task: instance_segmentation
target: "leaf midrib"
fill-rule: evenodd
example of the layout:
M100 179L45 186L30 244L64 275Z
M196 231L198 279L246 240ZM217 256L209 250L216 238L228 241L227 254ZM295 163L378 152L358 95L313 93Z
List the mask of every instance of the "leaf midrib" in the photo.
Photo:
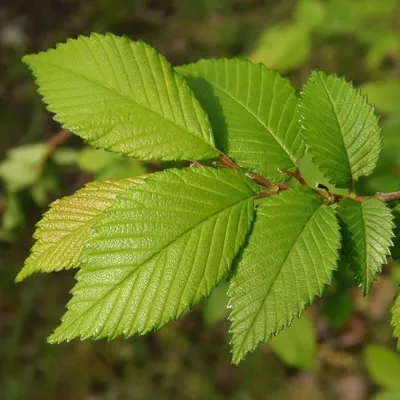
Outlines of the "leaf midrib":
M233 207L250 200L253 198L254 193L247 198L234 203L227 207L214 213L198 223L185 231L178 237L174 239L167 244L162 248L148 258L140 265L131 272L126 275L121 281L112 287L105 293L103 297L95 302L87 309L83 313L76 317L73 321L69 322L67 326L63 328L62 332L64 332L73 324L80 319L89 312L97 305L101 302L115 290L122 285L142 268L146 266L150 260L157 256L162 252L167 249L180 239L191 231L197 228L219 214L226 211ZM77 279L79 283L79 272L78 274ZM87 268L85 272L90 272ZM85 263L83 261L82 269ZM56 334L54 333L52 336ZM79 270L81 271L84 269Z
M79 73L71 69L52 64L53 63L47 63L47 65L53 68L57 69L57 68L63 71L87 80L88 81L98 85L124 98L129 100L138 106L151 112L161 118L164 119L172 125L182 130L190 135L198 141L199 141L211 148L213 151L217 152L216 148L208 143L203 136L199 137L185 126L183 126L169 117L164 114L162 114L155 110L138 102L138 101L114 88L110 87L104 83L93 78ZM203 131L201 128L201 132L203 135ZM200 121L198 121L200 126L201 126ZM196 114L197 117L197 111Z

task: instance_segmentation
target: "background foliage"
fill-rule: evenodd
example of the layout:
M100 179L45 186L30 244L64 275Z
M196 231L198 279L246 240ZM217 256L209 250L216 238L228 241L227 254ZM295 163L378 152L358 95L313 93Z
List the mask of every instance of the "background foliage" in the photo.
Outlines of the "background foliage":
M293 0L279 1L243 0L99 0L43 0L32 4L21 0L0 6L0 151L1 207L0 254L0 398L11 399L93 398L98 399L146 399L150 398L217 399L303 398L308 399L400 399L400 356L394 352L395 345L389 325L389 308L400 280L400 266L391 261L373 287L371 296L364 298L358 289L350 288L352 275L343 269L324 299L316 302L306 315L236 367L230 365L227 332L225 287L222 283L213 294L182 319L149 336L110 342L74 342L57 346L46 345L45 339L59 320L73 284L73 273L33 277L27 285L15 286L13 281L31 247L33 227L51 200L72 193L89 180L133 176L160 169L157 163L146 165L102 151L83 147L80 139L61 135L62 147L52 139L60 129L43 106L28 71L19 60L23 54L45 49L76 34L109 31L145 41L156 47L175 65L212 57L244 55L286 74L299 89L313 68L345 76L355 82L376 106L384 126L384 152L372 177L360 179L357 190L362 194L400 190L400 6L398 0ZM308 160L303 160L306 181L319 181Z

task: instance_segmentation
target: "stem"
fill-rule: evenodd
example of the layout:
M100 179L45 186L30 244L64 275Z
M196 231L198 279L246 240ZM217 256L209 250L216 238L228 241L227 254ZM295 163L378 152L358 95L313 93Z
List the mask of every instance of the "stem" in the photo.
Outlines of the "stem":
M301 186L307 186L307 184L304 179L302 175L298 172L294 172L287 170L280 170L280 172L289 176L295 179L299 182Z
M215 163L219 166L234 169L239 169L239 166L232 161L227 155L221 152L220 151L220 155L222 162L223 163Z
M378 192L372 197L379 200L380 200L384 202L387 202L395 200L400 200L400 191L397 191L395 192L386 193Z
M59 147L63 144L72 136L72 132L68 130L63 129L53 136L47 143L48 150L47 151L47 157L48 157L54 153L58 147Z

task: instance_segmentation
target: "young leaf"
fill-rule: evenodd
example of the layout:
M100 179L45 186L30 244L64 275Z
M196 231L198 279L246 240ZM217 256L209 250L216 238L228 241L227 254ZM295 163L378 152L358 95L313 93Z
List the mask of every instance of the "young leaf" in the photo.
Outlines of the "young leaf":
M179 73L184 75L203 107L208 113L213 129L218 148L225 152L243 167L260 174L272 180L282 181L283 176L278 169L295 169L295 162L302 156L304 148L302 142L297 112L297 97L294 89L288 80L283 78L276 72L270 71L261 64L254 64L247 60L231 59L221 59L219 60L202 60L197 63L175 68Z
M31 69L49 110L55 113L55 119L68 129L82 137L94 146L142 159L178 160L189 159L208 159L217 157L218 153L214 146L211 128L207 116L190 90L184 79L178 75L164 57L143 42L133 42L126 37L119 37L109 34L105 35L93 34L89 37L83 37L60 44L54 49L34 55L25 56L23 60Z
M143 180L141 178L91 182L74 194L55 201L50 206L49 210L38 224L33 237L37 240L23 268L16 277L17 283L36 272L44 272L48 273L65 269L76 268L78 266L84 243L88 236L90 230L97 218L116 201L117 197Z
M270 343L275 352L280 359L287 364L292 366L301 368L312 371L315 366L316 340L316 332L312 320L307 315L303 315L302 317L294 319L290 327L285 328L278 336L271 338Z
M22 146L9 150L7 156L9 157L0 164L0 178L4 180L9 191L13 192L17 192L27 188L37 181L42 171L42 169L48 149L46 143L36 143Z
M400 357L394 352L382 346L374 345L368 345L365 350L365 361L367 370L373 380L379 385L385 387L383 388L399 390L400 388Z
M392 245L393 229L393 216L390 210L385 203L375 199L369 199L362 203L357 202L349 198L347 198L340 202L337 213L342 226L343 246L343 257L349 264L356 277L358 283L362 288L364 296L369 292L376 277L376 274L381 271L381 265L387 262L387 257L390 253L389 247Z
M278 24L267 27L265 31L261 34L255 47L247 57L255 62L262 62L266 67L284 72L295 70L305 63L310 56L311 52L311 34L307 26L301 23L288 23L284 24Z
M146 179L144 183L119 197L118 202L106 211L93 230L82 256L82 264L77 276L78 282L72 291L73 295L61 325L49 339L50 343L66 341L76 337L111 338L121 334L128 336L159 328L172 319L178 318L187 308L192 306L209 293L229 269L233 260L244 241L252 223L254 206L253 199L258 190L257 185L238 170L203 168L168 169Z
M377 118L374 114L374 108L368 104L364 96L349 83L343 79L333 75L328 76L319 71L314 71L311 75L303 89L302 98L300 105L304 134L309 151L320 169L335 187L347 188L352 186L353 182L361 176L371 174L377 162L381 149L381 137Z
M394 336L398 339L398 343L397 347L400 352L400 293L398 293L395 300L392 310L391 309L392 315L392 319L391 323L394 329Z
M333 270L336 270L340 243L339 225L331 207L323 204L323 198L308 189L295 189L266 199L259 205L253 230L231 283L228 293L232 310L230 314L233 352L233 362L238 363L246 353L255 349L259 342L268 340L272 334L276 334L296 316L300 315L308 304L312 303L316 295L321 295L325 284L330 282Z

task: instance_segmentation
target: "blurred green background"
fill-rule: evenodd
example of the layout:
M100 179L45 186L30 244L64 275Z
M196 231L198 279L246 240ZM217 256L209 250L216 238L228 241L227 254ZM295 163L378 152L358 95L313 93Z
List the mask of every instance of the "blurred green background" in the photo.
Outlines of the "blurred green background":
M213 294L180 320L144 337L112 341L76 341L61 345L48 345L45 340L59 321L73 285L73 272L36 276L19 285L12 283L31 247L34 225L52 200L70 194L90 180L136 175L162 168L160 163L145 164L86 147L79 138L60 135L61 143L54 143L54 137L61 129L51 118L36 92L34 81L20 61L25 53L44 50L67 38L94 31L128 35L133 40L141 39L156 47L175 65L203 58L244 56L278 70L289 78L299 90L313 68L343 75L361 89L375 105L383 126L384 148L378 167L372 176L358 182L359 194L400 189L400 0L39 0L7 0L0 5L0 210L1 217L0 236L0 399L111 399L285 399L400 400L400 360L391 331L389 310L400 281L400 266L389 260L369 297L363 298L359 289L353 287L348 271L343 265L326 293L292 326L248 357L237 367L230 364L229 341L225 292L227 283L220 284ZM300 163L301 170L311 185L320 177L306 157Z

